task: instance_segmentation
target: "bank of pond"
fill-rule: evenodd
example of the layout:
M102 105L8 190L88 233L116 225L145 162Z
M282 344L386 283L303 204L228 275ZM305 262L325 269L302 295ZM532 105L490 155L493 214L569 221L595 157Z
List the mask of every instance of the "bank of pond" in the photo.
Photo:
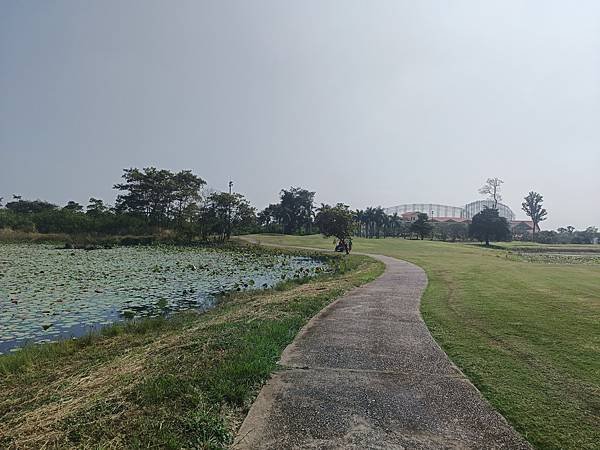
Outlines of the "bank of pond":
M327 260L313 255L293 254L239 246L213 247L143 246L106 248L91 251L61 248L54 244L0 243L0 354L13 352L28 344L38 344L82 336L112 323L150 317L168 316L179 311L194 310L202 312L214 306L222 295L231 292L273 288L281 282L311 277L330 269Z

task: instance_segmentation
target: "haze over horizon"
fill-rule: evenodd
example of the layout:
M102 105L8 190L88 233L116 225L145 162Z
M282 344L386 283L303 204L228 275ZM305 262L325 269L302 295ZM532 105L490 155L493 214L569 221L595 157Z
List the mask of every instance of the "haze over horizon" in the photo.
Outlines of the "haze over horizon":
M175 170L189 169L206 180L211 188L226 190L229 179L259 209L277 200L279 190L297 185L317 192L317 203L345 202L355 208L427 202L459 206L482 197L477 191L489 176L504 179L503 200L522 220L521 199L532 189L544 195L548 218L541 228L600 226L600 2L480 2L318 1L291 2L193 1L108 1L88 3L61 0L53 2L3 2L0 6L0 196L8 200L13 193L63 204L72 199L84 204L90 196L114 202L113 184L119 182L123 168L153 166Z

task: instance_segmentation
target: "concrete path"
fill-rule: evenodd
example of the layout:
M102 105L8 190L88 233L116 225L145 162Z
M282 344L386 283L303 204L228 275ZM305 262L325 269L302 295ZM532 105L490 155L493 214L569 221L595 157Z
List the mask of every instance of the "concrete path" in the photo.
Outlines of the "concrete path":
M386 264L386 271L380 278L345 295L312 319L283 354L280 363L282 367L263 388L239 431L233 448L240 449L529 449L528 445L482 397L478 391L450 361L432 338L419 313L420 297L427 283L426 274L417 266L390 257L374 256Z

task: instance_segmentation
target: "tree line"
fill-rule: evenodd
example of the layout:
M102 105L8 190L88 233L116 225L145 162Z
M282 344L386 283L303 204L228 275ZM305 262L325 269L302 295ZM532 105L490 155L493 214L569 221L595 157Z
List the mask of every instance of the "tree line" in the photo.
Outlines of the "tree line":
M227 192L207 191L205 181L188 170L176 172L151 167L140 170L136 168L124 169L121 182L113 186L118 193L115 204L109 206L103 200L91 197L85 206L73 201L61 206L40 200L26 200L17 195L4 205L0 201L0 228L9 228L25 232L112 235L148 235L166 231L171 231L187 237L226 239L233 233L253 232L257 230L255 209L242 194Z
M123 170L121 181L113 186L117 193L115 204L110 206L101 199L91 197L85 206L71 200L63 207L41 200L27 200L16 194L5 205L0 197L0 229L7 228L26 232L103 235L134 235L139 236L170 232L186 239L225 240L232 235L261 232L291 234L309 234L337 229L344 228L342 235L369 238L401 237L407 239L434 239L446 241L487 240L506 240L514 237L546 243L590 243L599 237L597 228L592 226L581 232L570 226L553 231L537 231L540 223L547 218L547 212L543 207L543 196L533 190L524 199L522 208L534 224L533 232L516 227L514 236L508 222L499 216L497 208L488 208L474 218L471 224L434 222L424 213L418 213L409 221L396 214L388 215L380 206L354 210L343 204L315 206L315 192L298 187L280 190L278 201L258 212L243 195L232 191L224 192L208 189L206 181L188 170L177 172L151 167L142 169L132 168ZM488 195L496 206L501 199L500 190L503 180L491 177L479 191ZM480 230L492 230L489 235Z

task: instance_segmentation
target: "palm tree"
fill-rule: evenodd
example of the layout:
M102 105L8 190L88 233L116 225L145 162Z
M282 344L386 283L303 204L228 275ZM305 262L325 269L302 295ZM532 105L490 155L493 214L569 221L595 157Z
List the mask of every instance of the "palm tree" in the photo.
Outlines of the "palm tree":
M382 230L385 230L387 220L387 216L384 211L381 207L378 207L373 210L373 217L376 237L379 238L381 234Z
M365 221L364 216L365 215L364 211L357 209L353 214L355 222L357 223L357 226L355 230L355 234L360 237L364 237L363 231L364 229L364 225Z

